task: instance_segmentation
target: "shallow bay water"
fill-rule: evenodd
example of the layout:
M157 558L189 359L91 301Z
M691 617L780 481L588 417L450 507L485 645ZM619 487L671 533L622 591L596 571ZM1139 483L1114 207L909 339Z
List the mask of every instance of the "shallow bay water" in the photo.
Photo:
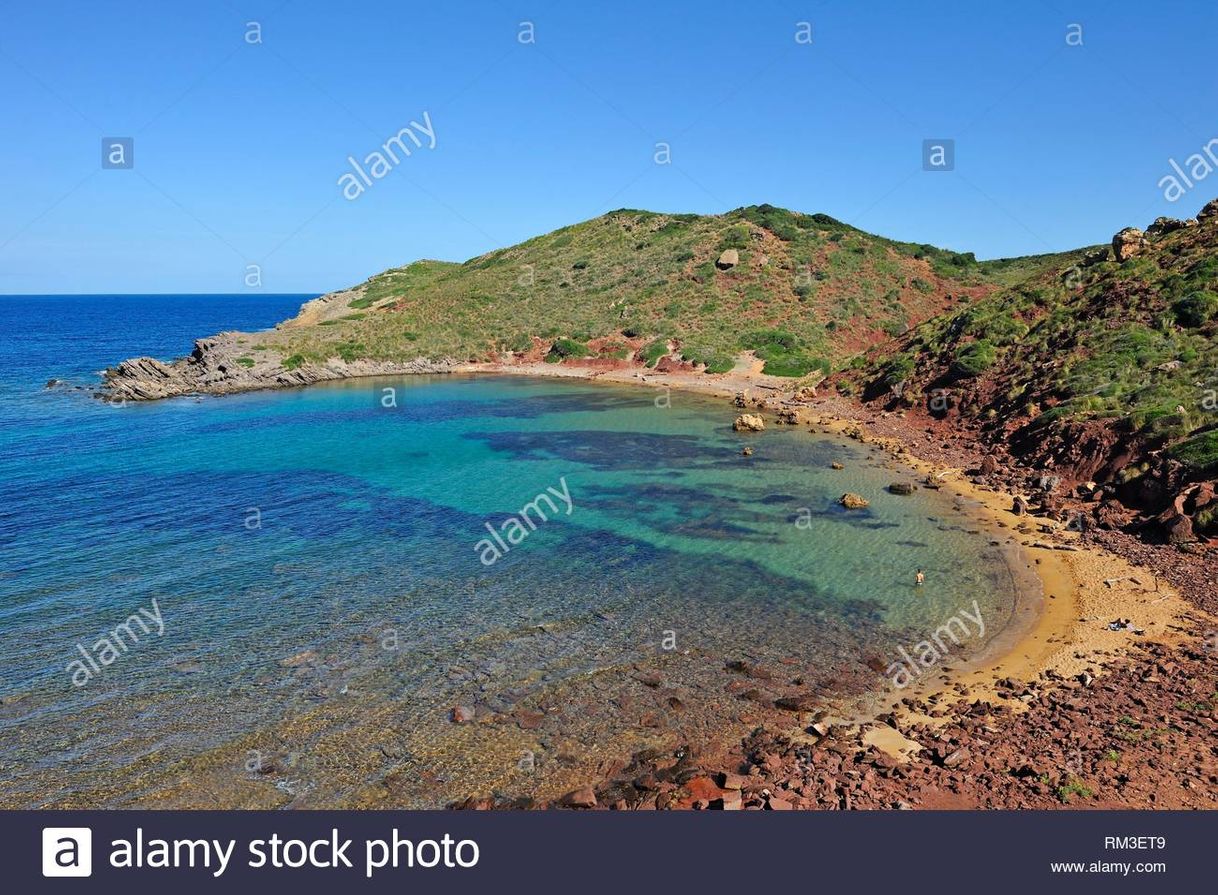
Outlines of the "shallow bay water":
M299 390L110 407L76 391L42 388L51 376L89 383L95 370L132 354L185 354L193 337L224 328L266 326L290 314L301 297L256 300L198 296L159 301L135 297L31 299L40 314L0 298L6 349L0 405L0 642L5 662L0 701L0 805L161 805L434 806L475 793L545 794L634 748L703 736L749 721L750 703L724 665L741 659L780 671L762 690L791 685L848 696L891 687L884 667L962 609L981 611L987 631L951 649L966 656L1000 633L1014 610L1017 589L1001 553L974 530L949 494L922 490L905 498L885 491L891 480L914 480L861 445L782 426L751 435L731 431L734 409L718 398L591 383L518 378L424 377L351 381ZM103 665L96 644L132 615L155 606L161 620ZM845 490L867 495L870 508L847 512L835 502ZM471 724L449 720L457 705L474 709Z

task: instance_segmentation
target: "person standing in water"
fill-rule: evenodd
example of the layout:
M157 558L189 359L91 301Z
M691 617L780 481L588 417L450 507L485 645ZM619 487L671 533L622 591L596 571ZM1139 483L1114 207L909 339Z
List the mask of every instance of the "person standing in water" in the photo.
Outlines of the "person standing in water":
M917 569L915 578L916 586L920 586L924 584L925 578L923 571L919 568Z

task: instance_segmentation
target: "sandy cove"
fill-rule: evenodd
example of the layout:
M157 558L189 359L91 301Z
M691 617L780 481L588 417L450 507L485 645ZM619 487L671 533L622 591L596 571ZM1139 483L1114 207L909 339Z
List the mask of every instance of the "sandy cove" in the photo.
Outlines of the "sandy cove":
M699 744L685 744L668 758L642 754L612 778L573 792L545 806L636 808L897 808L1056 807L1090 802L1100 807L1218 807L1212 785L1218 782L1218 749L1213 745L1218 702L1213 640L1218 621L1158 576L1079 534L1012 511L1013 496L966 474L967 458L954 465L917 456L913 426L905 437L875 436L838 398L792 401L792 381L760 374L760 363L741 363L728 374L710 375L688 370L658 372L631 367L598 368L544 363L464 365L453 372L569 378L695 392L729 398L743 394L749 408L790 415L811 431L852 438L947 489L993 543L1009 547L1009 560L1035 576L1042 594L1029 593L1005 631L982 654L900 692L900 697L851 717L824 717L784 730L760 727L737 748L702 755ZM1175 734L1180 726L1150 727L1130 712L1154 706L1187 712L1179 743L1171 742L1184 764L1165 787L1150 774L1130 787L1123 769L1164 751L1163 730ZM1098 768L1086 745L1112 736L1123 748L1104 750ZM1116 796L1088 777L1118 775ZM1040 740L1060 733L1057 750L1047 755ZM464 808L504 807L488 799L470 799ZM1119 703L1129 711L1114 718L1103 717ZM1146 699L1148 689L1158 690L1159 699Z
M965 500L990 535L1022 548L1043 590L1041 605L1026 605L1020 608L1033 617L1014 621L1019 637L996 644L966 670L957 670L951 683L965 683L976 697L992 691L992 682L1005 677L1027 677L1048 670L1069 678L1096 665L1099 658L1112 656L1114 643L1106 622L1123 617L1154 639L1177 642L1183 617L1192 609L1166 582L1109 551L1081 543L1079 533L1062 530L1016 537L1015 524L1037 520L1011 513L1013 496L969 481L959 467L920 459L902 439L872 435L859 420L819 413L816 405L790 402L792 380L760 374L761 360L724 374L712 375L690 371L655 372L634 367L599 369L564 363L468 364L453 372L567 378L695 392L729 398L744 394L750 407L765 411L796 410L798 421L812 431L849 438L882 450L893 461L935 481Z
M727 398L743 394L748 408L786 416L814 431L854 438L892 461L923 474L956 496L957 508L1012 557L1012 574L1033 574L1038 583L1002 635L967 665L948 664L940 674L845 717L798 713L798 726L772 719L735 746L689 742L670 752L639 752L631 763L612 762L605 778L553 802L513 802L509 807L558 806L631 808L734 808L1053 807L1085 801L1098 807L1218 807L1218 744L1215 619L1199 607L1213 605L1212 575L1172 576L1183 565L1127 538L1108 539L1123 553L1146 561L1138 566L1097 544L1099 532L1080 536L1033 516L1015 517L1010 494L970 472L980 464L975 445L958 435L952 451L937 450L929 430L901 414L877 413L849 398L807 395L793 401L794 381L762 374L761 362L743 355L732 372L710 375L664 360L656 371L617 361L417 364L407 368L335 363L300 380L262 376L206 378L208 363L178 362L163 381L139 371L116 381L138 399L294 387L325 379L349 379L423 372L568 378L702 393ZM494 800L474 798L465 807L496 807ZM1130 771L1138 763L1151 765L1153 773ZM1128 627L1108 629L1115 619L1128 620ZM1184 585L1187 601L1166 580ZM1087 785L1091 777L1104 778L1104 787ZM1121 749L1096 747L1115 741Z

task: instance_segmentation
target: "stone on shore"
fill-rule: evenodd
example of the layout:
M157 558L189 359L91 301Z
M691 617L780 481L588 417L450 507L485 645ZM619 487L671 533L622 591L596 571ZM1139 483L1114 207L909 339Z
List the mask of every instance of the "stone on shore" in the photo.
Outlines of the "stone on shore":
M575 808L596 808L598 803L596 795L594 791L591 787L585 787L567 794L562 800L563 804Z
M765 422L759 415L751 414L741 414L735 420L732 428L736 431L761 431L765 429Z
M888 491L895 495L909 496L913 494L915 487L912 483L904 482L893 482L888 487Z

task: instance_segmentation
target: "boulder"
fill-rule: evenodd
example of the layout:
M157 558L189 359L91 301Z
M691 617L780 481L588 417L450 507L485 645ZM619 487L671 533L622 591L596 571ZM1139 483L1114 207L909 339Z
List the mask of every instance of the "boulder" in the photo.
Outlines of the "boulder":
M848 491L839 498L838 503L847 509L860 509L869 507L869 501L860 495Z
M450 713L450 718L453 723L469 723L475 720L475 711L472 707L466 706L455 706Z
M759 415L749 414L741 414L735 420L732 428L736 431L761 431L765 429L765 425L764 421Z
M1138 228L1127 227L1117 233L1112 239L1112 249L1117 261L1125 261L1139 253L1145 248L1147 241L1144 232Z
M1169 510L1158 519L1168 543L1175 544L1184 544L1196 541L1192 520L1189 516Z
M1097 524L1102 528L1109 530L1121 530L1132 521L1133 513L1116 500L1103 500L1093 513Z
M1148 236L1155 237L1167 234L1187 227L1186 222L1179 219L1160 216L1149 226L1146 232Z
M1214 199L1207 203L1197 214L1197 219L1199 222L1204 221L1208 223L1212 223L1218 219L1218 199Z
M914 492L915 487L912 483L904 482L893 482L888 486L888 490L891 494L906 496L910 495Z
M1013 499L1012 508L1011 512L1017 516L1025 516L1028 512L1029 504L1026 498L1021 495L1015 495Z
M971 751L966 747L962 747L949 752L942 760L943 766L947 768L954 768L964 764L971 759Z
M999 464L996 458L991 455L987 455L981 459L980 470L981 475L986 476L994 475L999 469Z
M737 250L733 248L724 251L719 257L716 262L716 267L721 270L728 270L739 264L739 254Z
M1110 253L1108 247L1103 247L1085 253L1082 260L1082 265L1086 267L1105 262L1109 260Z
M575 808L595 808L598 804L596 795L594 791L591 787L585 787L567 794L562 800L563 804Z

